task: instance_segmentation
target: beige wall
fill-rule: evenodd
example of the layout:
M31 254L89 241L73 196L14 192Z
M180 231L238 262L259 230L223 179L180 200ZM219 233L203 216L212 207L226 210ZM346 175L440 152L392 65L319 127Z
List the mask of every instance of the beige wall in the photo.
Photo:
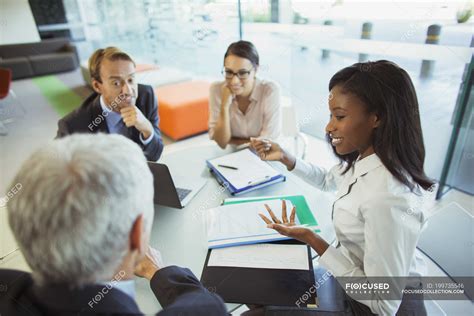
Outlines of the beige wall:
M31 42L36 42L41 40L29 5L28 0L0 0L0 44L11 44Z

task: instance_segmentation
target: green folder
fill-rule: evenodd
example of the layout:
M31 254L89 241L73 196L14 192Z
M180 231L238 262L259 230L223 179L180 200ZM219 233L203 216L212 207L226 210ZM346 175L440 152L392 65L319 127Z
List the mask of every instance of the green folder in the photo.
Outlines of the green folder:
M223 205L235 204L251 202L254 202L279 199L277 200L287 200L291 201L294 206L296 206L296 215L300 223L301 224L305 224L309 226L318 226L318 223L310 209L303 195L290 195L288 196L272 196L266 197L244 198L228 198L223 201ZM282 210L273 210L276 216L280 215ZM313 231L317 232L321 232L319 228L318 228ZM288 214L292 210L288 210Z

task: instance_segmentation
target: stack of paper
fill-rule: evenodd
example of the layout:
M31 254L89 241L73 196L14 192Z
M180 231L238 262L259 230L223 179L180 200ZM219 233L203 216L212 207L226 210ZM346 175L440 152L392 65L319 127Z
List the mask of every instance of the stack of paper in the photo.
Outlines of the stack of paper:
M237 247L214 249L211 253L207 266L235 267L275 269L309 270L308 251L307 245L270 244L257 244L255 245L248 245Z
M280 240L292 239L291 238L281 235L273 229L267 228L265 223L258 214L261 213L269 217L264 204L268 204L277 217L281 217L281 200L270 200L263 202L262 201L249 203L225 205L211 209L206 212L206 222L209 248L227 247L248 244L252 244ZM286 200L287 210L289 216L293 205L290 201ZM295 223L299 224L298 218Z

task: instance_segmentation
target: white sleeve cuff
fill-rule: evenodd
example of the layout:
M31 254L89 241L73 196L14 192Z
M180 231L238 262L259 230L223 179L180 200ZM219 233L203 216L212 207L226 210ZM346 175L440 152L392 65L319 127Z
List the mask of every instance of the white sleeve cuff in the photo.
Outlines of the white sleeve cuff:
M296 159L294 170L290 171L299 177L304 178L311 174L311 165L303 160L299 158Z
M331 272L335 277L343 276L347 275L348 272L353 269L353 264L339 251L341 250L331 246L329 246L320 258L318 262L325 268Z
M152 140L154 136L154 130L152 130L152 132L149 137L145 140L143 138L141 133L139 134L139 138L143 145L145 145L145 146L149 144Z

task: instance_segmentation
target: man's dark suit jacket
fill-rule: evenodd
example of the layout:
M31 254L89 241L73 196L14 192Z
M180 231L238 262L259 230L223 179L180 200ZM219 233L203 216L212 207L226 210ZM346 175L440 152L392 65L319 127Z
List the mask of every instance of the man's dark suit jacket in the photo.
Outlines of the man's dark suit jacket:
M108 289L103 285L96 285L86 286L80 289L71 289L66 285L60 285L36 287L29 273L5 269L0 271L0 315L11 316L21 315L19 316L94 315L142 315L135 301L129 296L120 290L113 288ZM170 266L157 271L150 282L151 288L164 309L156 315L162 316L169 315L200 315L204 316L219 315L228 315L224 304L220 297L204 288L190 270L174 266ZM91 300L95 298L97 305Z
M104 116L100 103L100 95L94 92L83 102L81 106L67 115L63 118L59 120L58 125L57 138L63 137L70 134L77 133L109 133L106 121L107 111ZM153 126L154 130L154 137L150 143L144 146L139 138L140 133L134 126L128 129L130 139L137 143L142 149L148 161L156 161L159 159L163 149L163 144L159 127L158 106L157 99L151 86L138 84L138 96L136 101L136 105Z

